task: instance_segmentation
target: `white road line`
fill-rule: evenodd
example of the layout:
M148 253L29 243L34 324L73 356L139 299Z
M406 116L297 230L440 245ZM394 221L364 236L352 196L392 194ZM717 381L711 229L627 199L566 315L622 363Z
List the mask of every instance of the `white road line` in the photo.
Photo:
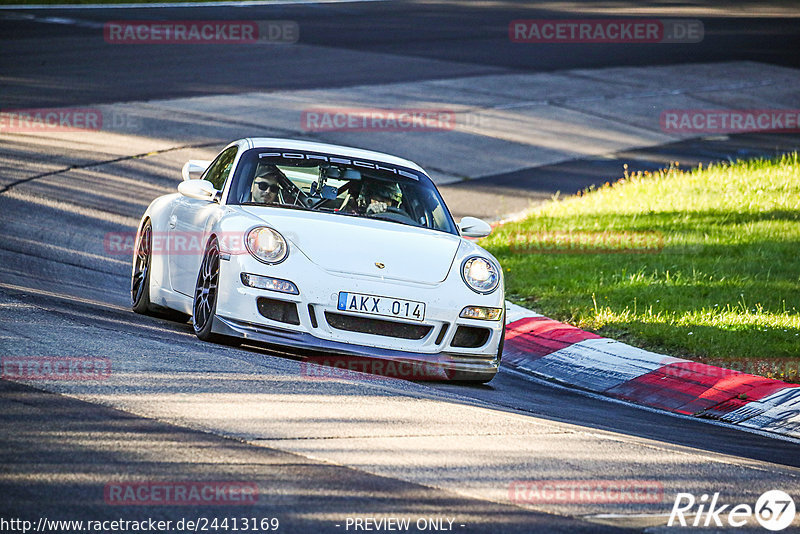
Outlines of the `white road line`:
M651 518L670 517L671 513L645 514L630 514L608 513L598 514L594 515L582 516L585 518L605 519L622 518ZM693 517L698 514L685 514L686 517Z
M71 25L96 29L103 29L105 24L96 22L62 17L40 17L30 14L17 14L13 13L5 14L0 13L0 19L5 20L19 20L62 25Z
M8 5L0 6L0 9L35 10L58 10L81 9L130 9L153 8L185 8L208 7L238 7L295 5L318 4L356 3L375 2L384 2L390 0L248 0L244 1L223 1L201 2L157 3L100 4L69 4L49 5L45 4L29 5Z

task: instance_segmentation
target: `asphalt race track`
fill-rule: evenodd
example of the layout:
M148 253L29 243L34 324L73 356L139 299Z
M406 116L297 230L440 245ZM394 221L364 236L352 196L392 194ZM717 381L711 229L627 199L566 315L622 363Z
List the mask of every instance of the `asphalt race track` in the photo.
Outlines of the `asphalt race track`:
M109 247L109 236L130 234L153 197L174 191L184 160L210 156L246 127L213 127L192 119L168 134L156 130L135 134L0 134L0 356L108 357L112 376L100 381L0 383L0 518L95 520L169 520L236 517L279 518L279 532L353 532L347 518L394 517L440 519L455 532L668 532L684 530L665 526L677 493L714 494L727 504L753 503L765 491L777 488L800 497L800 447L797 442L647 410L553 386L504 368L488 386L406 382L367 376L323 381L305 375L298 357L249 346L238 348L202 343L193 336L191 324L135 315L129 308L130 256ZM614 11L597 2L374 2L179 9L0 10L0 109L96 105L278 91L358 87L504 74L694 63L752 62L800 69L800 10L794 2L760 3L757 16L724 1L707 6L621 2ZM798 147L797 134L741 134L720 139L688 139L526 169L522 186L508 172L442 188L458 207L487 204L498 187L540 201L556 191L570 192L612 177L624 160L648 169L676 159L688 164L746 154L769 154ZM702 45L583 45L576 54L554 45L523 53L506 38L509 20L633 15L703 19L706 35ZM100 34L104 21L156 19L294 20L302 30L298 46L108 46ZM109 504L103 493L109 484L125 481L238 481L257 485L258 501L247 505L137 506ZM531 480L657 482L664 492L649 502L514 499L512 483ZM764 532L754 523L738 531ZM191 137L208 127L208 136Z
M690 4L656 3L648 10L633 2L619 2L617 11L601 2L535 2L509 1L476 5L466 1L418 2L376 2L267 6L192 8L190 16L185 9L117 9L32 11L12 10L2 13L3 54L1 60L3 106L8 108L69 105L267 90L332 87L399 81L416 81L504 71L552 71L573 68L714 62L736 59L799 67L800 61L795 52L800 46L795 2L762 3L708 2L709 7L696 9ZM613 15L696 18L702 16L706 36L699 47L676 44L613 45L583 44L574 52L565 53L561 45L521 48L508 40L508 23L515 19L581 18ZM156 54L144 53L136 46L108 46L98 31L107 20L294 20L300 25L300 43L314 47L277 52L274 47L256 48L249 46L161 46ZM372 62L353 64L351 52L374 53ZM81 25L66 23L57 19L73 19Z

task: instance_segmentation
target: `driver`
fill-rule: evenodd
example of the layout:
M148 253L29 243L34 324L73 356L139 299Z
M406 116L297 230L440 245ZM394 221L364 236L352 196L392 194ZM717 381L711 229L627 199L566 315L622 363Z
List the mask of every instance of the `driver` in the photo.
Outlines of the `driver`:
M397 209L402 199L402 193L397 183L372 180L368 181L365 180L362 186L358 200L358 205L361 212L368 215L382 213L386 212L389 208L393 208Z
M270 165L263 169L259 169L258 174L254 179L251 189L252 202L267 204L279 203L280 182L279 178L286 178L284 174L274 165Z

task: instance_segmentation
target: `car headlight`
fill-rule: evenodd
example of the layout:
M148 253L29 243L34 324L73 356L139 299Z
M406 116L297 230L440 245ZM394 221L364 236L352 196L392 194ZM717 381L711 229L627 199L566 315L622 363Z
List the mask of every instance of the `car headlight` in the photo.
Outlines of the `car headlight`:
M500 280L500 274L498 268L491 262L481 257L470 257L463 262L461 271L463 280L474 291L478 293L485 294L491 293L498 287Z
M245 241L248 250L257 260L270 264L274 264L282 262L288 256L288 246L286 241L280 233L273 229L268 227L257 227L252 229L247 233Z
M460 313L458 317L479 320L486 320L495 321L500 320L502 316L503 308L497 308L477 306L466 306Z
M293 282L282 279L246 273L241 273L240 276L242 283L246 286L289 294L298 295L299 291L297 287Z

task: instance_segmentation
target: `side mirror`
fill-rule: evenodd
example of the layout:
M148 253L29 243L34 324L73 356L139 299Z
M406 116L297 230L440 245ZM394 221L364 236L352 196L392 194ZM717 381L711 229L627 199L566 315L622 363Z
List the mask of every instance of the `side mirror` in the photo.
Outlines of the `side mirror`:
M458 225L459 228L463 236L474 238L480 238L488 236L492 231L491 226L483 220L473 217L463 217Z
M188 160L184 165L181 172L183 180L186 181L192 179L190 175L192 173L203 173L208 167L211 163L211 161L201 160Z
M215 200L219 192L215 188L211 182L204 180L189 180L181 182L178 186L178 191L184 196L195 199L213 201Z

